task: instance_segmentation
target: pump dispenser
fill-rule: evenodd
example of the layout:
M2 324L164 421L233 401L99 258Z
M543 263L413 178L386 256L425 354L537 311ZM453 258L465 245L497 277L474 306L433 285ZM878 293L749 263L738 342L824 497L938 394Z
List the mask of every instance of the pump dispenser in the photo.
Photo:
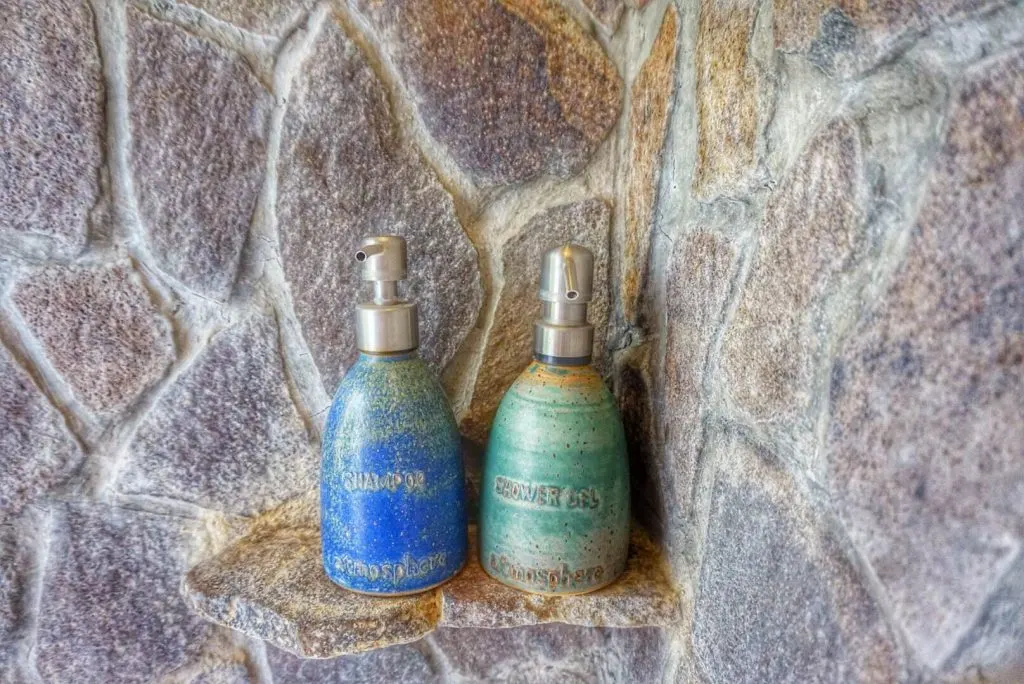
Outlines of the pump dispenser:
M418 355L418 306L399 297L398 283L406 278L406 242L398 236L366 238L354 255L362 270L362 279L373 284L373 299L356 306L356 337L360 355L339 386L328 414L323 442L321 476L321 526L323 561L326 574L336 583L353 591L382 595L401 595L427 590L449 579L464 565L467 549L463 470L458 429L450 407L438 381Z
M487 573L501 582L533 593L570 594L594 591L614 581L625 570L629 537L629 479L623 427L612 396L591 364L594 331L586 316L593 297L593 253L581 246L571 244L546 251L542 259L539 298L542 303L542 317L534 325L534 360L522 373L502 399L490 433L481 488L480 561Z

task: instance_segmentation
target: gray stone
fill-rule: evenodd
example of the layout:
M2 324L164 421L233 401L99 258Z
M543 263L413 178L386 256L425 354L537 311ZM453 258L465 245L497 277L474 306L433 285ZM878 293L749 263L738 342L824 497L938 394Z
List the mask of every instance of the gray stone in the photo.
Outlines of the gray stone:
M697 161L694 177L694 190L698 195L712 197L742 185L751 174L757 163L756 148L762 112L759 104L760 90L766 86L766 79L753 61L751 36L760 3L755 0L701 0L696 55Z
M586 7L607 33L614 34L619 24L625 5L624 0L583 0Z
M148 243L162 269L202 296L225 301L229 297L265 172L266 135L272 100L242 59L205 40L193 36L167 23L160 22L129 8L128 60L130 120L132 129L131 165L141 218L148 235Z
M393 646L362 654L345 656L324 660L315 660L297 657L289 653L270 646L267 650L268 661L275 680L295 684L346 684L380 682L423 683L442 681L419 644Z
M426 0L406 0L384 3L371 0L349 0L376 30L414 100L420 116L432 136L442 144L460 167L481 185L499 185L526 181L546 173L566 178L582 168L619 119L623 81L597 41L589 35L553 0L477 0L443 5Z
M174 359L174 347L168 322L157 312L143 283L126 261L112 264L93 266L52 266L37 272L17 285L12 294L12 300L31 331L42 345L49 360L82 402L91 410L103 415L117 414L128 408L140 393L159 379Z
M89 681L148 682L186 663L196 655L211 627L197 616L190 615L177 590L185 570L187 540L199 533L192 523L177 517L145 513L101 505L85 504L56 506L41 603L35 657L36 667L46 681Z
M547 625L532 627L497 630L440 629L429 638L444 655L455 675L469 681L493 681L523 683L581 684L596 682L661 682L668 666L668 640L663 632L657 629L630 629L584 628L565 625Z
M92 14L87 3L81 0L52 0L32 2L1 0L0 15L5 18L0 27L0 141L0 235L44 236L53 242L56 253L68 255L79 251L85 244L87 214L97 198L102 151L103 103L101 72Z
M1020 556L988 599L977 621L948 660L944 669L954 675L953 681L966 679L967 674L978 674L978 680L997 680L1000 673L1014 671L1024 674L1024 556Z
M255 513L307 490L315 483L318 455L310 443L303 423L291 399L284 375L275 321L257 314L233 328L216 335L210 345L176 383L166 391L144 421L130 447L128 461L117 483L122 493L151 495L188 501L201 506L243 515Z
M0 424L4 426L0 433L0 494L0 519L10 520L29 503L39 498L67 478L82 461L84 456L77 442L68 430L63 417L38 389L31 378L14 360L4 348L0 346Z
M489 578L479 564L475 528L469 530L471 545L466 567L451 581L430 592L391 598L373 597L348 591L332 583L322 570L316 490L263 515L246 536L190 570L181 588L190 606L206 617L304 658L332 658L415 641L439 627L490 629L561 622L578 625L620 627L667 627L677 624L690 599L671 586L660 551L640 529L633 530L628 568L619 580L602 591L574 596L548 596L524 593ZM278 665L288 671L296 663L281 657ZM318 669L311 669L308 676L316 676Z
M655 418L661 445L661 458L650 464L651 476L665 501L661 517L665 522L669 547L676 549L681 536L692 524L694 489L697 481L698 459L703 440L702 427L708 401L704 388L704 377L712 345L722 322L731 287L738 268L737 247L728 240L703 231L682 236L677 240L666 274L666 296L665 351L663 371L656 381Z
M678 12L671 3L666 10L656 39L632 86L629 132L629 165L626 173L625 208L626 212L624 240L621 249L620 295L624 317L631 323L637 323L640 297L644 288L659 180L663 163L663 151L674 91L677 52Z
M611 209L604 200L593 199L553 207L533 217L502 249L503 283L477 375L471 404L461 426L465 434L481 443L485 440L498 405L503 395L533 358L533 321L540 317L541 308L537 293L542 254L550 249L572 241L593 251L595 258L594 295L587 314L595 329L594 363L602 370L606 363L605 340L610 307L608 272Z
M1024 54L1019 52L969 73L952 109L945 146L938 155L904 261L889 283L888 290L849 338L832 370L832 419L829 432L831 486L851 534L893 602L892 609L922 661L937 668L945 661L984 604L1024 539L1024 483L1019 476L1024 464L1024 421L1020 420L1024 397L1024 238L1019 227L1024 224Z
M299 23L306 15L311 7L315 4L314 0L191 0L190 4L203 10L215 17L240 27L260 33L279 35L285 34Z
M719 456L734 462L718 471L711 498L708 528L695 602L693 641L699 663L710 682L736 684L744 682L892 682L902 680L901 658L894 636L861 580L856 566L846 556L826 512L811 504L805 492L784 471L776 455L735 440L718 444Z
M723 366L732 396L738 404L758 420L794 421L800 418L812 403L816 360L827 332L816 329L816 313L821 301L842 273L850 268L864 230L861 146L857 128L846 120L836 120L816 135L770 197L761 229L758 250L737 311L723 343Z
M355 303L369 298L369 288L361 280L353 255L361 238L375 234L399 234L408 240L410 277L404 291L420 305L421 355L437 368L446 365L475 321L483 298L476 253L456 217L452 200L415 150L401 141L385 91L356 45L333 23L328 22L293 94L285 120L279 175L278 219L285 270L303 332L328 391L332 391L356 352L352 314Z
M1 673L14 671L17 666L18 645L25 616L25 604L28 579L27 575L31 565L26 541L19 538L21 531L7 519L0 526L0 681L6 682Z

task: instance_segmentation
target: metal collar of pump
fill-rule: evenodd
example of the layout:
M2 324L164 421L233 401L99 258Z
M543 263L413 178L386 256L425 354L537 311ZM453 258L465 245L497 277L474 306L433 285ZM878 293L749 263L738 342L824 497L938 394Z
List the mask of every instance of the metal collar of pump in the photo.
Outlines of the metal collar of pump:
M419 344L417 304L400 298L398 291L398 282L407 278L407 253L405 240L397 236L379 236L364 239L355 254L355 259L362 264L361 279L373 283L373 297L371 301L358 304L356 308L356 336L357 346L360 351L379 354L407 352L416 349Z
M542 317L534 323L534 352L538 359L558 365L583 365L591 361L594 338L594 327L587 321L588 305L593 299L594 258L591 251L579 245L569 244L546 251L542 261L540 287L538 297L542 303Z

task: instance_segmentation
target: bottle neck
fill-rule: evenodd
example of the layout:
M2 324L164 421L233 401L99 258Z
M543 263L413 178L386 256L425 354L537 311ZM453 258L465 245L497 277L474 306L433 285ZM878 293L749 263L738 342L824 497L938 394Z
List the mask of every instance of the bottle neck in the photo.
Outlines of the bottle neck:
M563 357L546 355L536 352L534 352L534 359L538 362L549 365L558 366L589 366L592 362L592 356L589 355L580 357Z

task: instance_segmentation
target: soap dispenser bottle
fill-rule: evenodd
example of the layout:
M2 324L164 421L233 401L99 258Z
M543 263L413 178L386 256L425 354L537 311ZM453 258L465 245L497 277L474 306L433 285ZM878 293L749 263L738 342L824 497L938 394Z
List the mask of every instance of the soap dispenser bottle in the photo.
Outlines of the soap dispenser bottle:
M614 581L625 569L629 542L629 476L623 427L612 396L591 364L594 331L586 316L593 289L593 254L585 248L574 244L547 251L543 257L540 292L543 317L534 324L534 359L504 395L491 428L481 486L480 562L487 573L501 582L526 591L549 594L575 594L596 590Z
M356 306L356 334L359 356L340 384L328 414L323 441L320 489L323 566L329 578L346 589L377 595L401 595L427 590L451 578L464 564L467 552L464 480L459 433L451 408L436 377L418 356L418 316L416 304L398 297L398 281L406 279L406 243L398 236L365 238L354 257L362 269L362 280L373 282L373 300Z

